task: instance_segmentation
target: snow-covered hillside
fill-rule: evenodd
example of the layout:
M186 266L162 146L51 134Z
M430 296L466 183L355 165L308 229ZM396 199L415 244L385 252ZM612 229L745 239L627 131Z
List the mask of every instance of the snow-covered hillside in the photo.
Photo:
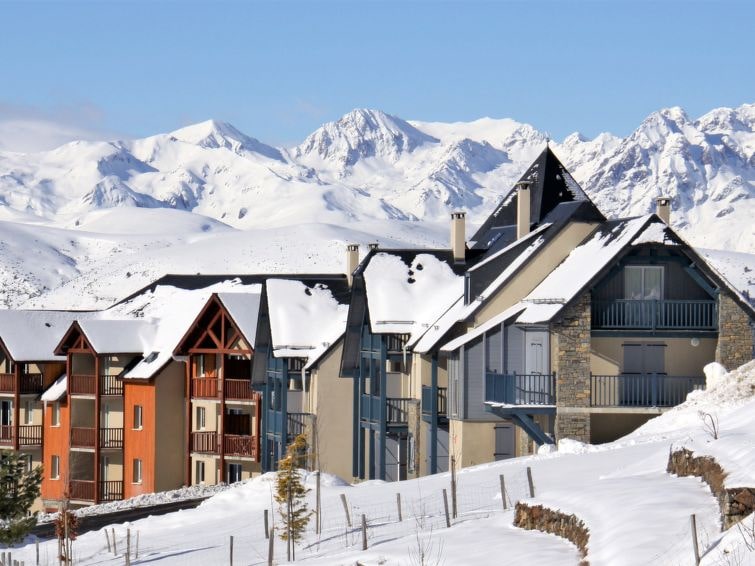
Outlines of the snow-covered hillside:
M486 118L466 123L412 122L374 110L354 110L335 122L325 124L293 148L273 148L223 122L209 121L140 140L108 142L74 142L44 153L0 153L0 302L6 306L57 307L101 307L164 273L296 271L342 271L342 243L379 241L388 245L447 245L448 211L463 209L469 211L470 232L493 208L544 147L546 134L514 120ZM652 210L655 195L666 194L673 198L672 224L695 246L755 253L755 104L732 109L718 108L693 121L679 107L653 113L625 140L604 133L591 140L574 133L552 147L607 216L641 215Z
M576 547L557 536L514 528L512 504L504 511L499 478L503 474L510 501L526 501L579 516L589 530L586 559L590 564L619 566L694 565L689 516L695 513L703 566L730 564L755 566L755 524L750 516L741 530L734 526L722 534L719 505L705 483L694 477L676 477L665 472L670 446L692 450L696 455L714 456L728 473L724 487L755 486L755 361L727 374L712 372L707 391L695 391L685 403L654 419L630 435L610 444L595 447L568 440L560 442L558 451L466 468L457 475L459 515L447 529L443 507L443 489L450 491L450 476L443 474L397 483L368 481L354 486L327 474L322 481L322 534L316 534L313 521L296 553L296 563L330 565L492 564L569 565L581 563ZM103 532L84 533L74 544L76 564L120 564L124 559L126 530L130 528L132 544L139 532L139 558L131 563L190 564L228 564L231 536L234 541L234 564L267 564L268 544L263 531L263 511L271 507L274 474L267 474L226 489L194 509L113 526L118 540L117 557L108 552ZM55 563L55 540L40 544L41 564ZM719 436L715 440L700 418L700 410L719 419ZM31 544L13 551L13 558L33 563L35 547ZM275 540L275 564L287 563L284 543ZM315 474L307 474L309 505L315 506ZM369 549L362 551L361 516L366 517ZM529 497L526 468L531 467L536 498ZM353 526L348 525L340 496L345 494ZM401 493L402 517L399 521L396 493ZM424 551L424 562L416 559Z

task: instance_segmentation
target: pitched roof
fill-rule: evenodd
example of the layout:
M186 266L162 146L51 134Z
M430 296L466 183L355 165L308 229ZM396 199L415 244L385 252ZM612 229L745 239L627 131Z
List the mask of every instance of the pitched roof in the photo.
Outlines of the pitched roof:
M581 213L588 215L594 220L605 220L605 218L548 146L538 157L517 182L530 182L530 226L540 226L559 203L578 201L584 204ZM480 227L470 240L470 244L473 249L488 249L494 246L506 245L516 239L516 223L518 199L518 191L515 185L493 212Z
M143 354L151 351L156 332L155 322L151 320L123 319L84 319L77 321L79 327L94 351L98 354L109 354L126 353Z
M27 362L64 361L66 357L53 354L56 346L68 330L74 320L87 318L96 315L90 312L27 310L0 310L0 338L11 358L17 362Z

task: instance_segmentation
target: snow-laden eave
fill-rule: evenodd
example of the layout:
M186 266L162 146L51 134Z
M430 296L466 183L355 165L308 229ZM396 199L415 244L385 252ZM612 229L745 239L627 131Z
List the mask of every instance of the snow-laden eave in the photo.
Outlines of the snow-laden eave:
M481 336L487 331L510 320L525 309L526 305L519 303L500 313L484 323L445 344L440 348L441 352L451 352L457 349L471 341Z

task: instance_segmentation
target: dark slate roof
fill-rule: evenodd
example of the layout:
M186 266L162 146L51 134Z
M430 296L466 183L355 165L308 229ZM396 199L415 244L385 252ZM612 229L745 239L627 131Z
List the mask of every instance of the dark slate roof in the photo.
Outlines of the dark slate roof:
M562 203L575 202L581 203L580 214L592 220L601 221L606 219L548 146L522 176L518 182L529 182L531 195L530 218L531 227L536 227L545 222L548 215ZM470 240L473 249L489 249L493 247L499 249L516 240L517 190L515 185Z

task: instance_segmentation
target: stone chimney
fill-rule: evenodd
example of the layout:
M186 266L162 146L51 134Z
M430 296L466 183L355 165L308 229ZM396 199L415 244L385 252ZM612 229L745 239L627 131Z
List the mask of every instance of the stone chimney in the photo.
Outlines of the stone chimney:
M377 250L379 247L379 243L377 242L373 243L369 243L368 246L369 250Z
M466 242L465 237L465 212L453 212L451 215L451 247L453 258L455 263L464 263L465 261Z
M518 190L517 199L517 239L521 238L530 232L531 201L530 182L521 182L516 185Z
M349 287L353 286L352 285L352 275L359 263L359 246L356 244L347 244L346 261L346 271L347 279Z
M656 214L668 225L670 225L671 201L670 197L661 196L656 198Z

